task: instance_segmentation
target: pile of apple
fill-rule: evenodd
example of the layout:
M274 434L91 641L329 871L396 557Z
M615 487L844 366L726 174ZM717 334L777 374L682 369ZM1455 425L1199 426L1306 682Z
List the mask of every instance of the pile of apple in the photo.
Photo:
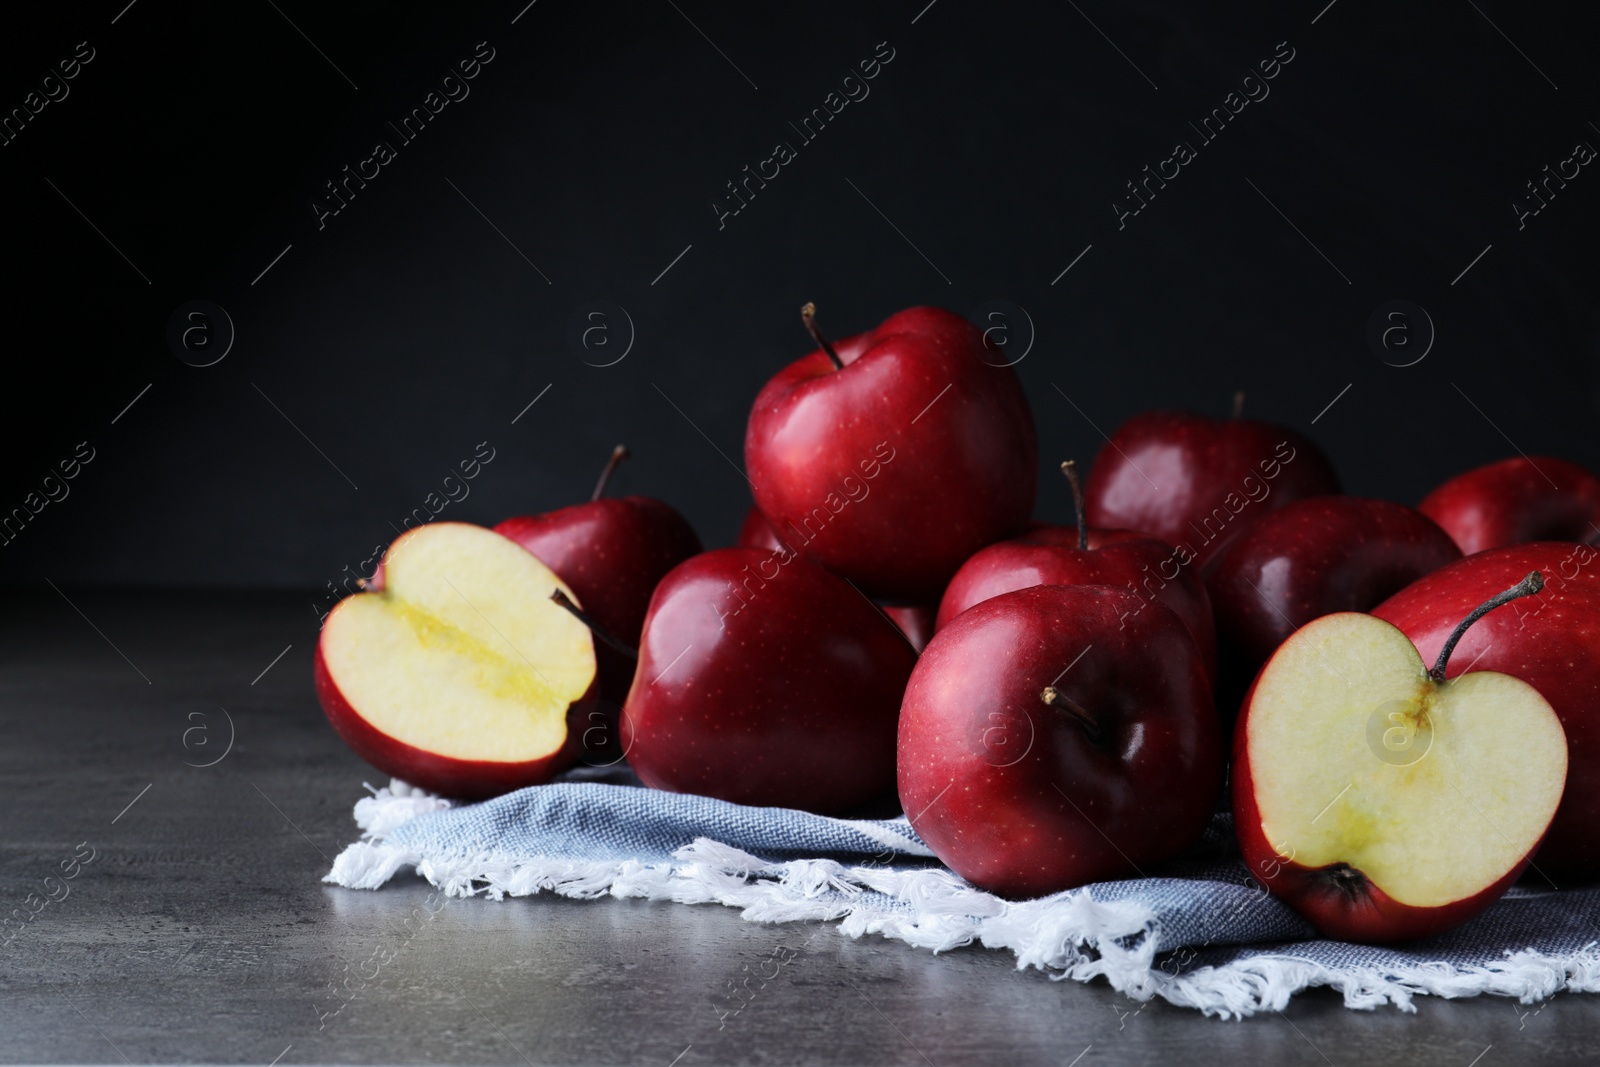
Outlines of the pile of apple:
M1591 879L1600 867L1600 582L1595 581L1600 479L1562 460L1517 458L1465 473L1439 487L1417 508L1343 495L1329 459L1297 432L1255 420L1147 412L1117 430L1080 486L1073 464L1062 464L1079 518L1072 528L1032 522L1038 454L1032 419L1020 382L983 334L959 316L926 307L899 312L871 331L830 344L803 309L818 348L780 371L755 398L744 449L755 500L735 547L706 551L680 514L656 499L604 496L620 445L589 502L494 527L435 522L394 542L367 592L344 599L326 619L315 658L316 688L331 724L357 753L384 772L445 795L476 799L547 781L573 764L627 762L648 787L841 815L895 799L939 858L974 884L1011 897L1032 897L1144 871L1196 844L1230 779L1235 830L1250 874L1332 937L1385 942L1439 933L1488 907L1534 860L1545 878Z

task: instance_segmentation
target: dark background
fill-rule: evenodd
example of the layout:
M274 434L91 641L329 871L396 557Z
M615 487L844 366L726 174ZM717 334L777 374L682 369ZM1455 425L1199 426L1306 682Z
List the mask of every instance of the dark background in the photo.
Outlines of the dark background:
M1041 431L1041 516L1065 517L1068 496L1048 473L1062 457L1090 458L1115 425L1144 408L1182 406L1222 415L1242 388L1251 414L1307 430L1331 453L1352 492L1412 501L1456 470L1525 450L1597 465L1593 238L1600 174L1590 165L1519 232L1511 201L1582 139L1597 145L1593 18L1574 5L1453 2L975 4L968 1L760 6L687 0L610 4L515 0L446 11L391 4L250 0L234 6L116 0L9 14L0 47L0 111L19 106L36 82L85 39L97 55L0 155L6 386L0 393L0 512L14 508L82 440L96 457L0 554L0 582L322 587L365 558L484 440L496 457L442 517L484 522L584 499L612 443L626 440L636 456L616 485L674 502L711 544L730 542L749 497L738 463L749 404L767 377L809 348L796 309L814 299L831 333L857 333L908 304L937 303L970 315L995 299L1026 310L1034 344L1018 367ZM721 231L711 206L745 164L753 166L884 40L895 58L796 161ZM165 340L173 309L197 297L226 307L238 334L225 360L201 369L181 363ZM1426 360L1389 367L1366 342L1368 316L1394 298L1422 305L1438 333ZM496 56L412 145L388 130L483 40ZM1189 129L1285 40L1296 57L1209 146ZM383 138L399 156L320 231L309 202ZM568 336L588 301L625 307L636 337L627 359L598 368L624 344L587 353ZM1200 155L1121 231L1110 204L1183 139Z

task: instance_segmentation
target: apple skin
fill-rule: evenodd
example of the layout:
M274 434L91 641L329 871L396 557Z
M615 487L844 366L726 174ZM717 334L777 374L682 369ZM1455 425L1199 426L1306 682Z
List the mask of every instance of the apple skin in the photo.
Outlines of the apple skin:
M1467 555L1493 548L1536 541L1588 541L1600 535L1600 479L1581 466L1553 457L1517 457L1472 469L1444 482L1424 498L1417 508L1440 525Z
M1299 499L1339 493L1339 479L1329 459L1311 440L1285 427L1243 418L1219 420L1188 412L1151 411L1129 419L1113 435L1094 460L1084 491L1089 525L1137 530L1174 546L1190 560L1205 562L1235 533L1264 514Z
M583 732L596 701L597 682L567 711L567 740L561 748L544 759L510 762L455 759L423 750L380 731L352 708L328 671L319 640L314 657L314 686L325 715L340 738L361 758L384 773L442 796L467 800L486 799L532 785L542 784L577 762L583 747ZM332 609L337 613L347 600Z
M1414 642L1426 662L1433 661L1451 630L1471 609L1536 569L1545 576L1545 591L1488 614L1467 631L1453 653L1446 674L1452 677L1468 669L1509 674L1531 684L1553 707L1566 734L1569 750L1568 776L1562 800L1535 861L1541 874L1566 880L1590 880L1600 877L1600 678L1600 548L1572 542L1538 542L1492 549L1463 558L1417 581L1374 608L1371 613L1397 626Z
M742 522L736 543L740 547L748 547L764 549L770 551L789 551L788 546L778 535L757 506L752 505Z
M935 631L936 608L920 605L883 605L882 610L906 638L916 652L922 653Z
M1032 416L1018 378L975 326L949 311L921 306L896 313L875 329L834 344L844 366L837 370L820 348L790 364L767 383L752 406L744 451L757 504L776 530L807 558L846 578L871 596L900 603L934 603L958 567L977 549L1023 530L1032 512L1037 474L1037 446Z
M1036 524L1021 536L991 545L972 556L952 578L939 605L935 629L940 629L972 606L999 594L1036 585L1102 585L1154 589L1153 599L1177 613L1198 645L1209 678L1215 681L1217 665L1217 636L1207 589L1192 568L1174 567L1175 577L1166 581L1158 568L1173 561L1173 547L1135 531L1089 528L1088 549L1080 551L1077 527Z
M1223 781L1223 749L1206 673L1193 638L1175 613L1134 593L1112 587L1042 585L1012 591L979 603L936 633L914 670L901 711L898 776L900 800L918 833L947 865L977 886L1011 898L1033 898L1100 880L1122 877L1181 851L1207 826ZM1103 740L1093 741L1081 722L1063 707L1042 703L1041 690L1051 685L1098 717Z
M894 789L896 729L900 700L917 654L881 611L841 579L794 555L747 548L722 548L698 555L674 568L657 586L645 621L637 675L621 715L629 762L644 783L655 788L705 795L741 804L789 807L824 814L844 813L890 793Z
M597 499L538 515L510 517L492 528L534 554L573 590L582 609L605 631L629 646L638 644L650 598L659 580L678 563L699 553L703 546L693 529L677 511L661 501L641 496ZM596 641L600 697L608 704L619 708L633 682L634 661L602 642Z
M1327 937L1365 944L1385 944L1433 936L1459 926L1495 903L1526 869L1538 845L1505 876L1479 892L1441 907L1420 908L1396 902L1368 879L1356 897L1342 889L1326 868L1308 868L1280 855L1267 839L1256 800L1247 742L1249 709L1260 673L1244 698L1238 726L1234 733L1230 777L1235 831L1243 861L1252 877L1273 894L1287 902ZM1449 675L1462 673L1472 657L1462 655L1465 638L1451 658ZM1498 613L1491 613L1466 632L1468 638ZM1425 663L1433 659L1423 649Z
M1409 507L1387 501L1344 496L1325 496L1298 500L1264 515L1233 537L1204 570L1215 614L1225 684L1221 687L1224 705L1238 707L1232 696L1240 694L1277 647L1296 629L1315 618L1340 611L1365 612L1419 578L1462 557L1451 538L1430 519Z
M935 628L935 608L923 605L906 605L890 604L881 606L883 611L900 630L918 653L924 649ZM739 546L788 553L792 551L776 533L758 507L752 505L742 523L737 542Z

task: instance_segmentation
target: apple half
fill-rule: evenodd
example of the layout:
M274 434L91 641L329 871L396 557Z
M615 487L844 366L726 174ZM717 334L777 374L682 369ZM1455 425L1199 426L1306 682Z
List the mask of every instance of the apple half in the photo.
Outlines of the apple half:
M1563 729L1550 704L1530 685L1512 676L1484 671L1441 680L1453 640L1431 672L1403 631L1371 615L1344 611L1315 619L1290 636L1262 669L1245 701L1236 738L1232 796L1240 847L1251 874L1328 936L1360 942L1387 942L1429 936L1459 924L1492 904L1523 871L1548 828L1563 793L1568 752Z
M550 599L556 589L577 601L571 590L545 564L507 537L469 523L441 522L411 530L396 540L385 555L383 589L347 597L327 617L316 649L315 680L319 700L334 729L355 752L383 772L444 796L476 799L544 782L574 761L584 711L592 700L597 668L593 638L584 625Z

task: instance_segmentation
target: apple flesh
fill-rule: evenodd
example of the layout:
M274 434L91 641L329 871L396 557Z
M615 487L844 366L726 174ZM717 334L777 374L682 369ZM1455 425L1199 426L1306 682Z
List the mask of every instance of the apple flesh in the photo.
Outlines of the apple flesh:
M1544 574L1545 587L1537 596L1518 600L1482 619L1465 634L1451 657L1450 673L1471 667L1513 675L1534 686L1551 704L1560 718L1571 752L1565 795L1535 862L1543 874L1566 881L1600 878L1600 732L1600 548L1578 543L1541 542L1493 549L1464 558L1426 576L1377 606L1372 613L1400 628L1425 656L1435 656L1459 619L1474 606L1534 569Z
M990 598L961 614L935 634L913 671L900 714L898 776L900 801L918 834L952 870L981 888L1013 898L1033 898L1104 879L1129 876L1190 846L1208 823L1222 784L1223 762L1219 726L1200 652L1184 623L1169 609L1126 590L1102 586L1038 585Z
M554 589L573 594L545 564L506 538L470 523L440 522L415 529L397 538L386 554L384 591L360 593L342 600L325 619L315 655L315 686L322 707L334 729L357 754L384 773L445 796L477 799L544 782L575 760L576 740L597 677L593 640L584 626L548 599Z
M631 766L646 785L752 805L789 807L825 814L844 813L891 793L894 786L896 723L902 694L917 654L881 611L843 580L792 554L730 547L698 555L674 568L658 585L646 617L635 680L623 709L621 734Z
M814 351L784 368L763 387L752 408L745 441L746 462L758 506L780 536L805 557L852 582L870 596L897 603L935 603L951 575L975 550L1023 530L1033 508L1038 450L1032 417L1019 380L990 342L973 324L947 311L924 307L900 311L875 329Z
M1470 470L1443 483L1423 500L1418 509L1439 524L1467 555L1502 546L1539 541L1590 541L1600 538L1600 479L1581 466L1553 457L1524 457L1519 456Z
M1091 526L1137 530L1176 547L1180 565L1207 561L1229 538L1263 514L1302 498L1339 493L1339 482L1331 462L1315 444L1295 431L1265 422L1240 418L1219 420L1187 412L1152 411L1135 416L1118 429L1096 457L1085 488L1088 521Z
M1561 726L1549 703L1532 686L1508 675L1479 670L1442 682L1430 674L1416 648L1401 630L1371 615L1345 611L1321 617L1296 631L1269 660L1249 692L1236 733L1232 781L1236 832L1250 873L1329 937L1367 943L1403 941L1437 934L1460 924L1493 904L1525 868L1556 813L1566 775L1568 750Z

